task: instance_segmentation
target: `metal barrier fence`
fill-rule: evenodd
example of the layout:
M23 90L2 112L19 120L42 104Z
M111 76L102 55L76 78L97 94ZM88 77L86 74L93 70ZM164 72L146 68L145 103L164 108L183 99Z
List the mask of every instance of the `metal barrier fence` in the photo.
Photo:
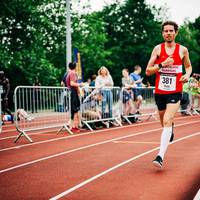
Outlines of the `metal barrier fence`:
M91 128L90 123L95 122L102 122L106 124L108 129L109 126L108 121L113 123L117 123L118 125L122 126L120 118L121 118L121 109L120 98L121 88L119 87L106 87L102 88L88 87L85 87L81 88L81 95L80 99L81 105L81 113L80 111L82 123L86 125L91 131L93 131L92 126Z
M193 109L192 114L196 115L200 115L200 94L193 96L193 106L192 111Z
M129 124L133 123L130 121L145 120L149 120L152 116L155 120L156 119L157 109L155 104L154 95L154 87L140 88L128 89L124 87L121 92L122 104L122 115L123 119L129 123ZM140 103L141 101L141 105L139 107L139 112L135 112L137 111L137 107Z
M29 142L33 142L29 135L26 133L29 131L34 131L42 129L53 128L61 127L58 132L64 128L71 134L73 134L69 129L67 125L70 119L70 92L67 88L59 87L54 87L32 86L20 86L15 89L14 95L15 107L15 121L16 129L18 130L19 134L15 140L15 143L23 135Z
M181 104L180 108L178 112L180 112L183 116L190 115L190 116L195 115L200 115L200 97L193 95L189 92L188 93L184 92L183 91L182 101L181 99Z
M154 87L131 89L116 87L97 88L93 87L82 87L80 93L80 99L81 105L80 116L82 123L86 125L92 132L93 130L91 123L101 122L108 128L110 123L115 125L122 126L121 122L125 121L131 124L136 121L148 120L151 118L157 119L157 109L154 98ZM14 97L15 103L15 124L19 134L15 140L15 143L23 135L29 142L33 142L27 132L50 128L55 128L59 127L58 133L64 128L71 134L74 134L70 130L68 125L69 123L71 113L70 102L71 101L70 94L70 90L66 88L60 87L25 86L20 86L15 89ZM139 109L139 113L136 112L138 98L142 101Z
M3 86L0 86L0 134L2 131L2 123L3 125L2 118L2 98L1 97L3 93Z

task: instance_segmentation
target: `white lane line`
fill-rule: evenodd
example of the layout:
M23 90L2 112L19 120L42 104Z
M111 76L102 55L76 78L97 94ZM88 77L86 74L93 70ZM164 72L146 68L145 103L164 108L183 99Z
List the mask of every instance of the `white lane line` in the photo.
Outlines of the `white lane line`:
M29 136L34 135L40 135L44 133L44 135L48 135L46 133L52 132L52 136L53 135L53 131L55 135L55 131L59 130L57 129L50 131L49 130L45 131L46 130L35 133L29 134ZM16 135L15 136L11 136L0 138L0 140L3 140L15 138L18 136L19 132L18 133L16 129Z
M96 146L104 144L118 140L122 139L136 136L144 134L149 133L156 131L162 130L162 128L158 128L156 129L152 129L147 131L137 132L139 133L130 134L128 135L115 138L92 144L84 146L74 149L66 151L49 156L48 156L38 159L21 164L8 168L0 170L0 173L8 172L9 171L26 166L43 161L53 158L54 158L67 154L78 151L90 148ZM185 123L177 125L178 126L182 126L186 125L191 124L192 122L188 123ZM195 121L194 123L198 122L200 121Z
M8 168L1 170L0 169L0 173L8 172L9 171L19 168L29 165L46 160L57 157L74 152L90 148L96 146L104 144L117 140L126 138L135 136L156 131L163 129L161 128L157 128L159 129L154 129L146 131L141 132L128 135L108 140L105 140L101 142L96 143L89 145L88 145L74 149L66 151L60 153L45 157L28 162L18 165Z
M25 147L41 144L46 143L62 140L70 138L83 136L95 133L106 132L106 131L110 131L118 129L129 128L140 126L146 125L149 124L158 123L158 121L152 121L154 122L150 122L135 124L129 125L121 127L116 127L109 129L98 130L93 132L89 132L83 133L76 135L70 135L63 137L51 139L37 142L25 144L17 146L5 148L4 149L0 149L0 152L6 151L19 149ZM38 133L34 133L35 136ZM175 127L178 126L177 124ZM13 137L16 138L16 136ZM29 134L32 135L34 134ZM194 122L196 122L195 120ZM193 123L192 121L191 123Z
M142 141L144 142L139 141L141 142L137 141L113 141L113 143L117 143L130 144L160 144L160 142L148 142Z
M159 147L156 147L152 149L143 153L133 157L112 167L90 178L82 182L75 186L70 188L63 192L49 199L52 200L56 200L61 198L73 192L78 189L95 180L103 176L108 173L113 171L135 160L153 152L159 149ZM171 143L170 145L187 139L192 137L200 135L200 132L196 132L198 133L191 134L191 135L180 138Z
M136 126L140 126L146 124L157 123L158 121L159 120L155 121L143 123L133 124L127 126L128 127ZM46 133L47 132L51 132L51 131L47 130L47 131L38 132L29 134L29 136L34 135L41 134L42 132ZM18 135L15 136L11 136L0 138L0 140L9 139L16 138L17 136ZM92 133L100 131L105 131L105 129L103 130L98 130L93 132L89 132ZM125 126L121 127L115 127L116 130L116 128L120 128L127 127ZM56 130L53 130L52 133L54 131ZM57 128L56 131L58 130ZM18 132L16 133L18 134ZM79 135L81 135L80 133ZM114 127L113 128L114 130Z
M199 190L195 196L193 200L200 200L200 188Z
M82 133L75 135L68 135L64 137L56 138L42 141L31 143L26 144L12 147L4 148L5 149L0 149L0 152L5 151L16 149L22 148L24 147L31 146L39 144L47 143L56 141L70 138L83 136L85 135L89 135L95 133L105 132L119 129L128 128L144 125L155 123L158 123L158 120L157 122L153 121L155 122L149 122L141 124L134 124L126 126L120 127L114 127L110 129L96 130L98 131L90 132ZM34 133L35 136L38 133ZM30 134L28 135L32 135L34 134ZM16 139L16 136L15 137Z
M117 128L129 127L138 126L142 125L156 123L160 121L156 120L154 121L148 122L144 122L136 124L126 125L128 126L124 125L123 127L119 127ZM15 138L18 136L6 136L8 137L4 137L0 138L0 140L3 140ZM48 130L46 131L44 131L35 133L29 134L29 136L33 135L42 134L40 133L52 132ZM181 119L181 122L183 118L182 116L180 117L174 118L177 120ZM188 116L191 118L196 118L199 116L195 116L196 115L192 116ZM94 131L93 133L100 131L102 130L97 130L99 131ZM36 144L38 143L32 143L32 145ZM15 130L17 133L18 134L17 130L15 128ZM80 133L79 135L81 135Z

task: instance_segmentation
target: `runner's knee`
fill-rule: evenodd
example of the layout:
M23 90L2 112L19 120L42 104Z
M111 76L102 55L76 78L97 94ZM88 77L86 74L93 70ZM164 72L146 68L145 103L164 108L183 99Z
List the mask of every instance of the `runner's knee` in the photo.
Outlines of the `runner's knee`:
M172 126L172 124L173 118L169 116L164 116L163 121L163 125L164 127L168 127Z

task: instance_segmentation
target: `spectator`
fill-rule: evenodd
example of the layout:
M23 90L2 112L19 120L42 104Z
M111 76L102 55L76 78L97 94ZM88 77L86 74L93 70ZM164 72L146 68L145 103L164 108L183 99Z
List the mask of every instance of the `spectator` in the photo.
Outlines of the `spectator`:
M96 74L92 75L91 80L91 82L89 86L94 87L95 87L96 75L94 75Z
M185 84L184 82L183 89L182 97L181 102L181 114L184 116L189 115L188 111L188 107L190 103L190 87L188 82L186 82Z
M66 79L68 72L65 72L65 73L62 78L61 83L62 88L63 87L67 87L66 83Z
M192 101L191 109L195 114L195 109L198 112L199 112L200 108L200 90L199 81L197 80L198 76L197 78L196 74L192 74L194 75L189 79L190 87L191 87ZM197 107L195 108L195 99L197 99Z
M133 89L134 95L135 106L136 110L136 114L140 114L140 107L142 103L143 99L142 95L141 94L141 87L143 87L143 83L142 82L143 78L141 78L140 73L141 75L141 70L142 70L140 66L138 65L137 64L134 68L134 72L130 74L130 76L136 85L136 88Z
M146 86L147 88L151 87L151 85L149 81L147 79Z
M82 95L85 97L87 97L90 93L91 92L89 87L91 82L91 79L89 78L88 77L87 82L85 82L83 90L82 90L84 94Z
M99 108L98 110L99 94L97 90L93 90L83 101L81 105L82 109L82 116L86 118L85 120L87 121L88 119L91 120L91 119L94 120L99 119L101 118L101 114Z
M78 126L80 123L80 118L78 113L80 109L80 98L79 100L80 89L79 87L83 85L82 83L78 83L78 76L76 72L76 64L74 63L69 63L69 69L70 69L66 78L66 84L69 89L70 89L71 93L71 103L70 101L71 109L71 113L70 130L73 132L80 132L80 128L79 130ZM75 117L78 121L76 124L74 121Z
M122 80L122 85L123 89L122 94L123 110L123 115L127 116L127 115L131 114L132 115L133 113L133 109L134 111L132 104L133 94L134 96L132 89L133 88L135 87L135 84L131 77L130 78L128 69L123 69L122 72L123 77Z
M112 89L109 87L113 87L114 83L113 84L113 80L107 68L103 66L99 69L97 79L96 77L95 87L101 89L102 101L102 118L111 118L112 116L112 108L113 100ZM106 106L108 103L108 115L106 112Z
M8 77L7 79L4 73L4 71L0 71L0 85L1 85L3 89L2 98L2 110L3 114L7 113L9 116L10 114L11 122L14 123L14 119L12 114L9 108L9 99L10 87L10 83Z
M88 77L86 84L89 86L91 83L91 79L89 78Z

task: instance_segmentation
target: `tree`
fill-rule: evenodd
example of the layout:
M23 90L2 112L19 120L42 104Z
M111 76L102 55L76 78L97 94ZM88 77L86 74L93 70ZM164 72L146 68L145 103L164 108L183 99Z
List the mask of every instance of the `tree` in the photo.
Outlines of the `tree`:
M156 8L151 8L146 4L144 0L127 0L124 5L121 6L117 4L117 2L105 8L102 13L105 23L105 28L108 35L108 41L106 44L106 48L112 52L111 57L112 62L111 71L115 81L116 86L121 84L121 71L123 67L129 68L129 71L133 71L133 66L137 64L141 65L143 70L143 76L151 52L154 45L158 44L161 40L160 26L161 22L156 19L153 13L152 9ZM154 9L154 13L156 12Z
M110 51L105 49L105 44L107 41L107 36L104 29L104 23L102 18L98 12L94 12L92 13L86 14L80 16L76 13L73 14L72 19L72 27L73 31L72 34L73 48L78 48L79 52L80 52L81 56L82 63L84 67L84 78L85 80L91 76L92 74L96 74L101 65L110 65L111 61L107 58L111 53Z
M1 23L0 38L1 45L0 46L0 65L9 75L13 87L21 84L25 85L26 84L31 85L37 75L43 85L54 85L59 82L58 80L58 76L61 72L61 67L65 66L65 1L41 0L9 0L11 1L2 0L0 6L0 19Z
M200 37L200 32L198 28L197 29L198 25L196 23L198 23L198 17L195 22L195 23L187 22L185 22L183 26L180 27L179 33L177 37L177 43L178 41L181 45L182 44L187 47L190 55L190 59L193 67L193 72L200 73L200 67L199 69L200 63L200 43L198 39L199 35Z

